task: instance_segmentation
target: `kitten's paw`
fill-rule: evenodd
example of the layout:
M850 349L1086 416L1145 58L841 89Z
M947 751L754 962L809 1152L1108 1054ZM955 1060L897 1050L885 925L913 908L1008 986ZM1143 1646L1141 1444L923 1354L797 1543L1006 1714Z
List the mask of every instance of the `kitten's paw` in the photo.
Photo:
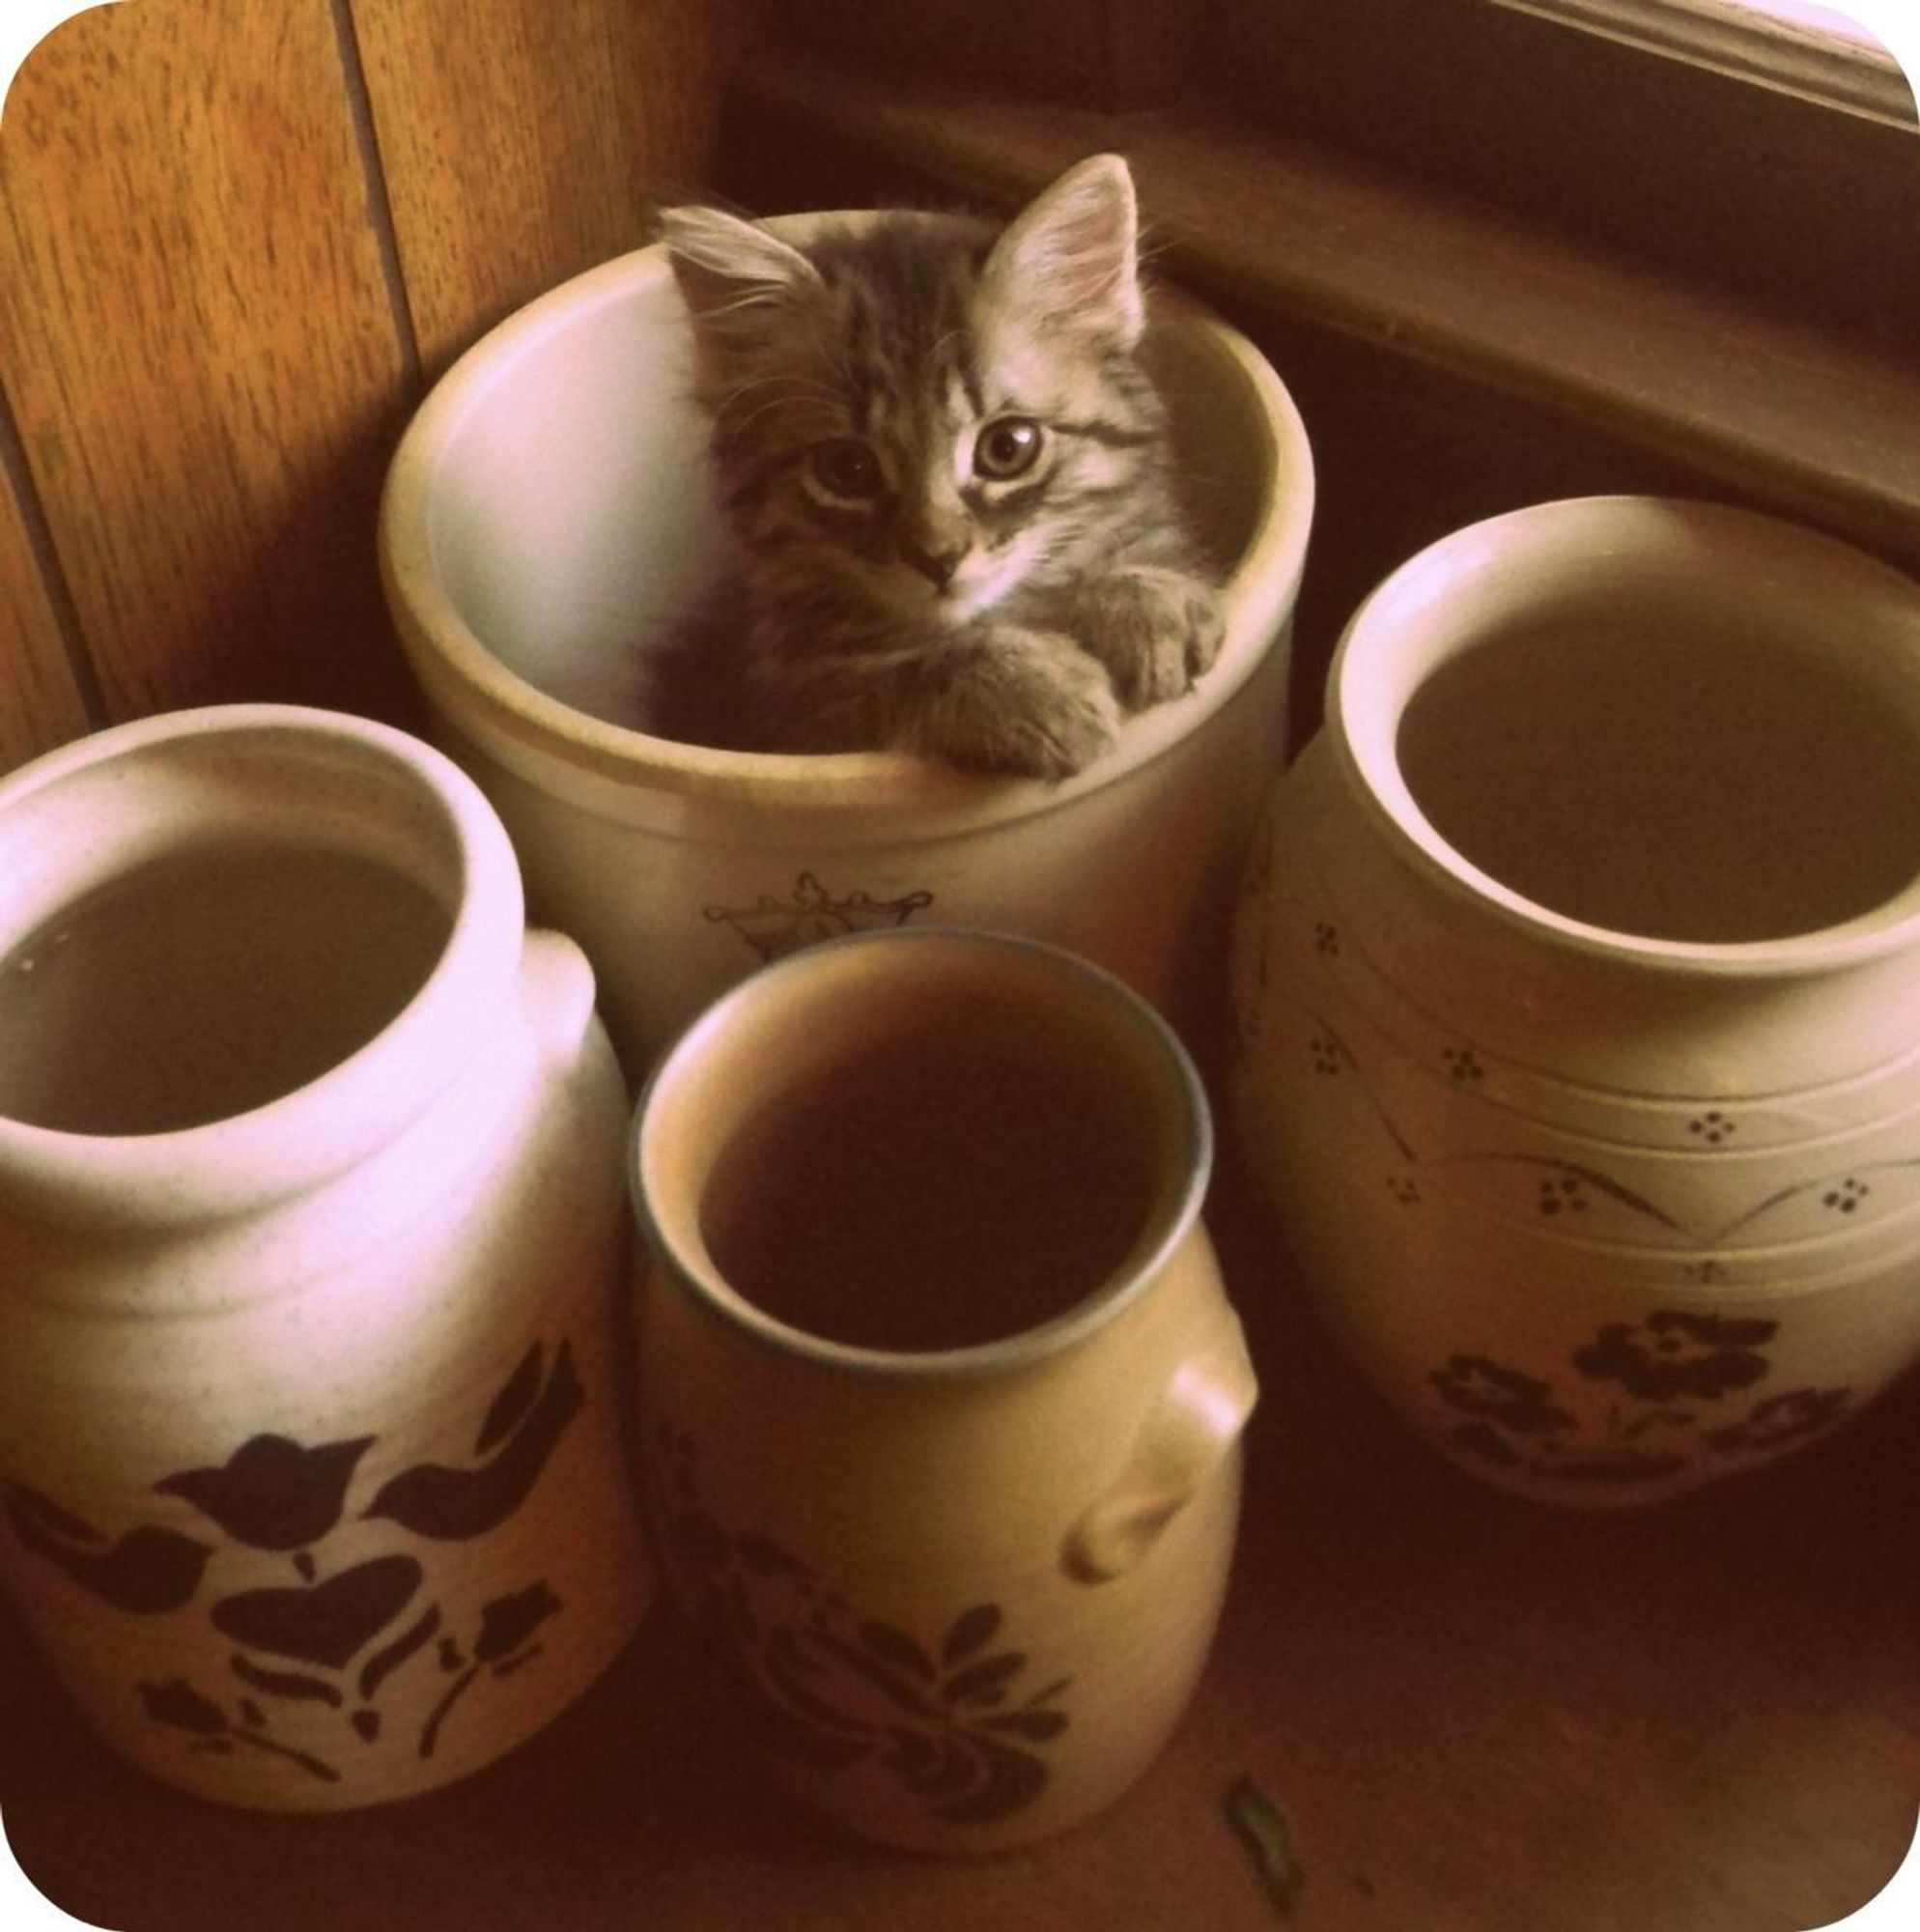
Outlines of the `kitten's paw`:
M1122 713L1107 672L1075 649L1050 679L1031 715L1013 722L1006 738L1004 762L997 768L1056 782L1078 773L1114 747ZM1072 650L1070 639L1060 639L1059 643Z
M1000 630L965 660L938 706L927 714L918 748L968 770L1057 782L1084 769L1113 746L1122 715L1107 672L1064 636Z
M1224 616L1218 591L1199 578L1168 567L1144 566L1118 571L1088 585L1080 602L1085 648L1105 666L1124 711L1136 712L1182 695L1217 658L1224 637Z

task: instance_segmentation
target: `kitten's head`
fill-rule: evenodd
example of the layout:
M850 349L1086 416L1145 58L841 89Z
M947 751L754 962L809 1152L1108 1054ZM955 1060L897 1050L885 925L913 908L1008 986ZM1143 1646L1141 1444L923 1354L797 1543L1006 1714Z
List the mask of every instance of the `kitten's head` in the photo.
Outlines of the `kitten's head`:
M1135 355L1143 326L1134 188L1124 160L1102 155L1073 167L1001 233L956 217L888 213L862 229L835 228L798 249L753 222L697 207L665 213L663 237L693 327L697 397L712 418L721 492L757 581L778 595L883 615L963 621L1025 582L1069 572L1112 524L1115 508L1160 455L1159 403Z

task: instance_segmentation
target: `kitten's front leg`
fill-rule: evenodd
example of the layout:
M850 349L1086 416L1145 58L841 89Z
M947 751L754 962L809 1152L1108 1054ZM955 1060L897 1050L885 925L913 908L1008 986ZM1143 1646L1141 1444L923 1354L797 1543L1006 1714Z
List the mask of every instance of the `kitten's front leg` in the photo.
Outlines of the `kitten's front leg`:
M1223 639L1224 619L1218 591L1199 577L1165 566L1132 566L1087 581L1074 600L1072 622L1085 649L1105 666L1123 709L1131 714L1183 694L1216 659Z
M989 624L964 637L949 639L922 665L913 705L900 722L900 741L908 748L968 770L1057 781L1077 773L1112 746L1120 720L1114 690L1105 670L1064 635Z

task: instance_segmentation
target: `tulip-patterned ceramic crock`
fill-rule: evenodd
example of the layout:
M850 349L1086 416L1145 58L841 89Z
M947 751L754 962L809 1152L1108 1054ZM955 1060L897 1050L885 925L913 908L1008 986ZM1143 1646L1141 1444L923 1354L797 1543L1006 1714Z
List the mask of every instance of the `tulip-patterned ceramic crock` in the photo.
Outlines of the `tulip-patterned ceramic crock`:
M621 1172L625 1103L584 958L568 940L523 929L520 879L503 831L476 789L439 754L386 727L319 712L246 705L152 718L54 752L0 784L0 1577L58 1678L100 1735L156 1777L209 1799L268 1808L342 1807L409 1795L474 1770L530 1735L593 1681L631 1634L646 1593L616 1424L613 1298L630 1248Z

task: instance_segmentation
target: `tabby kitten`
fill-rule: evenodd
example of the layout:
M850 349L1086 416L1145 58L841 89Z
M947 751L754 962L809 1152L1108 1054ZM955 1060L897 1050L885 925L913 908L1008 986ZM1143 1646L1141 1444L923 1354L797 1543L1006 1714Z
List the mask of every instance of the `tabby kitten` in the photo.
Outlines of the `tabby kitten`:
M744 556L739 572L659 668L654 725L669 736L732 748L804 753L900 748L972 770L1060 781L1110 748L1121 716L1181 695L1217 655L1223 628L1217 598L1174 505L1166 409L1137 354L1144 320L1132 179L1121 157L1102 155L1074 166L1000 234L962 217L889 213L868 228L832 228L800 249L756 224L703 207L667 212L663 236L692 327L696 399L709 417L720 487Z

